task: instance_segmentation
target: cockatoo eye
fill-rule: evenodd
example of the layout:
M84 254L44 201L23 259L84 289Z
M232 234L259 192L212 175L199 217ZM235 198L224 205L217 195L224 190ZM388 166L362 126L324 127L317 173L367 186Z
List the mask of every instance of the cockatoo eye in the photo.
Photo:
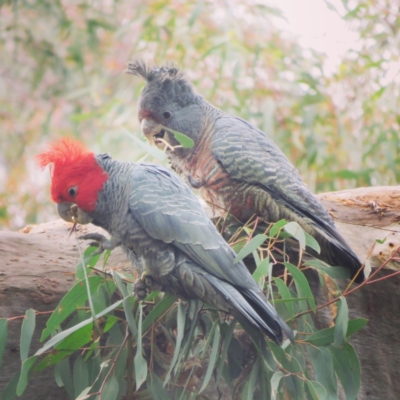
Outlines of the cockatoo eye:
M170 112L166 111L163 113L163 117L166 119L170 118L170 114L171 116Z
M76 196L77 192L77 190L78 186L76 186L69 188L68 191L69 196L73 198L74 197Z

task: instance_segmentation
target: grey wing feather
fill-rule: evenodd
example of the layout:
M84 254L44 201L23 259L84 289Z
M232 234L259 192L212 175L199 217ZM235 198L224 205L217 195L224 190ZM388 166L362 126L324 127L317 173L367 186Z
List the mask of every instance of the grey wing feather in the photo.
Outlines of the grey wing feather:
M180 178L170 170L153 164L140 164L132 172L134 187L131 193L129 207L145 231L152 237L174 245L186 254L209 273L237 287L246 288L251 288L256 285L243 263L233 264L235 254L227 243L222 238L213 224L203 210L197 198Z
M213 137L211 146L213 155L223 166L234 179L263 187L277 200L284 204L293 211L330 234L331 237L335 238L340 242L344 241L338 234L330 217L314 195L310 193L297 171L277 146L262 132L240 118L227 115L218 119L215 123Z

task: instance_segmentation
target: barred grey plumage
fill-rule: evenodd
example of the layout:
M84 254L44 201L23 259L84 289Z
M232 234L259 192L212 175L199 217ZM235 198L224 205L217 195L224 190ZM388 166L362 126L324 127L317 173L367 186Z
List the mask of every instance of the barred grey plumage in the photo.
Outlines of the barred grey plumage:
M363 282L364 276L360 261L337 230L331 218L313 194L309 191L296 170L276 145L262 132L243 119L231 116L207 102L199 95L195 93L191 85L177 69L165 67L153 69L141 62L129 63L127 72L142 77L147 81L140 98L138 114L144 135L152 143L163 149L168 145L166 152L173 169L179 174L194 188L198 189L202 197L211 204L229 211L240 220L245 222L254 214L272 223L282 219L298 222L303 229L317 240L321 247L321 254L317 256L332 265L347 267L357 282ZM179 143L169 129L180 132L191 138L195 143L193 148L187 149L177 147Z
M187 185L174 173L166 168L152 164L140 164L119 162L106 155L100 155L96 157L101 174L106 173L107 179L98 194L94 210L85 209L86 204L77 198L79 194L86 199L91 187L83 187L82 179L72 176L67 176L67 181L58 182L57 167L52 180L57 182L60 194L52 190L53 197L58 203L58 210L61 217L69 221L74 214L79 222L86 223L90 222L103 228L112 236L109 240L98 234L88 234L82 238L96 241L101 249L111 249L120 245L124 250L139 274L146 273L145 278L137 281L136 290L138 295L143 296L143 290L156 288L185 299L199 299L222 311L233 314L240 320L246 320L261 330L278 344L283 340L283 332L293 341L293 332L279 316L257 285L242 262L234 264L235 254L219 233L202 208L198 200ZM68 194L71 186L76 200L76 206ZM84 179L91 175L92 171L86 169ZM79 171L79 161L74 161L74 167ZM79 205L78 212L70 209ZM86 185L90 186L90 178ZM99 171L93 172L98 175Z

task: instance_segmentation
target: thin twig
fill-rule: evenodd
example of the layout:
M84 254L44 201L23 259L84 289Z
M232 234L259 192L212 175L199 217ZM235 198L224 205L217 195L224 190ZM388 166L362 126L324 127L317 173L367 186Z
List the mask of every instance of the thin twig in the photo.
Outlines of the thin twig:
M318 310L328 306L336 302L343 296L347 296L367 285L376 281L380 281L388 278L399 273L400 271L390 275L383 278L384 279L380 278L376 280L371 280L372 276L373 277L381 270L390 262L394 259L394 255L400 250L400 246L395 250L393 251L391 256L366 279L366 280L356 287L346 292L343 292L341 296L337 297L330 301L321 305L316 307L316 310ZM293 319L297 318L300 316L311 313L312 311L310 308L309 310L296 314Z
M127 325L126 330L126 334L121 345L119 350L112 362L111 366L108 372L103 381L99 391L99 400L103 400L102 397L102 393L104 389L105 384L111 373L112 373L125 345L130 335L129 328Z

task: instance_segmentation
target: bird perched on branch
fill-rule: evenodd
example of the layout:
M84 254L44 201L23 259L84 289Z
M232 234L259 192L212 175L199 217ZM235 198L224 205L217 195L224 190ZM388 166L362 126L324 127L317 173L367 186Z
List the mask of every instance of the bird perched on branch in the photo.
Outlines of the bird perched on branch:
M101 250L121 246L141 277L134 285L136 295L140 298L145 297L148 290L156 289L171 293L185 299L199 299L222 311L232 314L253 324L278 344L283 338L282 330L293 341L293 333L265 297L242 262L234 263L236 254L224 240L203 210L198 200L187 185L173 171L154 164L138 164L117 161L105 154L95 156L80 142L66 138L49 145L48 149L37 156L38 163L43 168L50 163L52 167L51 196L64 220L86 224L90 222L105 229L112 236L108 239L99 234L83 235L83 239L94 240Z
M276 222L282 219L296 222L320 243L321 250L319 258L334 266L342 266L349 269L356 282L363 282L364 276L360 261L337 230L331 218L313 194L309 191L294 167L276 145L261 131L243 119L229 115L206 101L194 91L190 83L178 69L171 67L152 68L141 62L136 61L128 64L127 72L142 77L147 83L142 92L139 102L138 116L144 136L153 144L166 151L172 168L194 188L199 190L202 197L210 204L228 211L243 223L255 214L268 222ZM176 132L186 135L194 142L193 148L183 148L175 136Z

